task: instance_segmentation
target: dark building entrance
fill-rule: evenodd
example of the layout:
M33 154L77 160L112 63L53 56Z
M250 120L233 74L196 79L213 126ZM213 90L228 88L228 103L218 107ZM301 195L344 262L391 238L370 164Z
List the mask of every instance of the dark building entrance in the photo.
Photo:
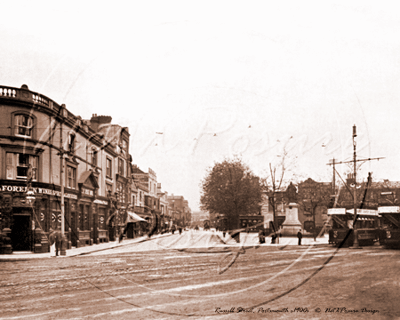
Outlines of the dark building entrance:
M13 225L12 229L11 236L13 251L31 251L31 217L29 213L22 213L18 214L13 214Z

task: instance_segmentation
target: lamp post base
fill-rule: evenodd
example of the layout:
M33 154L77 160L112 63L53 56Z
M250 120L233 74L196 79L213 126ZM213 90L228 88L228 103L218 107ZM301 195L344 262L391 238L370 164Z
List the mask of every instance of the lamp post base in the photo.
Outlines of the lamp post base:
M61 245L60 254L62 256L66 256L67 242L67 240L65 236L63 236L61 241Z

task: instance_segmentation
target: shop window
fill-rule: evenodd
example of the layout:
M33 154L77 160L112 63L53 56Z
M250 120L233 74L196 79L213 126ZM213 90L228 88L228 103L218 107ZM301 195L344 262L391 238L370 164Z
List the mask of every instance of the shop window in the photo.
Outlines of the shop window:
M18 135L32 138L33 132L33 128L34 120L31 116L24 114L17 114L19 115L15 115L14 119L15 129L15 134Z
M106 230L105 219L105 208L99 208L99 215L98 213L99 221L98 219L99 223L99 229L102 230Z
M57 201L52 201L51 204L51 227L53 230L60 229L61 227L61 210L60 203Z
M77 188L76 187L76 169L72 167L68 166L67 167L67 187L73 189Z
M6 153L6 173L7 179L13 179L26 180L30 177L33 181L37 181L38 161L38 157L32 155L20 153Z
M84 227L84 205L80 204L79 207L79 219L78 223L80 231L81 230L85 230Z
M90 230L89 227L89 207L90 206L86 205L84 207L84 229L82 230Z

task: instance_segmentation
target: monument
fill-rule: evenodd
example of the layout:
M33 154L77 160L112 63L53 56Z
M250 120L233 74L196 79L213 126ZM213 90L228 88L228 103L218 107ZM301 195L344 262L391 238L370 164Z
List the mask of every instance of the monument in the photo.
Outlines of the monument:
M281 232L283 236L296 236L298 231L302 229L302 225L298 218L298 205L296 202L296 195L297 191L295 186L291 182L286 191L288 201L288 205L286 205L285 211L286 215L284 223L283 221Z

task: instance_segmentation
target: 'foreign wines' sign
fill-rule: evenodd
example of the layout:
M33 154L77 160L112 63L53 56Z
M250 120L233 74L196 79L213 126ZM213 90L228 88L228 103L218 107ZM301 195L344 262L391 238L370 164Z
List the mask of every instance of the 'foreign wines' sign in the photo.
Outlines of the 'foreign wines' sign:
M51 195L59 197L61 197L61 192L55 190L43 188L34 187L32 188L35 194L42 194ZM6 191L11 192L19 192L24 193L28 190L26 186L18 186L2 185L1 187L1 191L4 192ZM78 199L77 195L68 193L64 193L64 197L67 198L74 199Z

